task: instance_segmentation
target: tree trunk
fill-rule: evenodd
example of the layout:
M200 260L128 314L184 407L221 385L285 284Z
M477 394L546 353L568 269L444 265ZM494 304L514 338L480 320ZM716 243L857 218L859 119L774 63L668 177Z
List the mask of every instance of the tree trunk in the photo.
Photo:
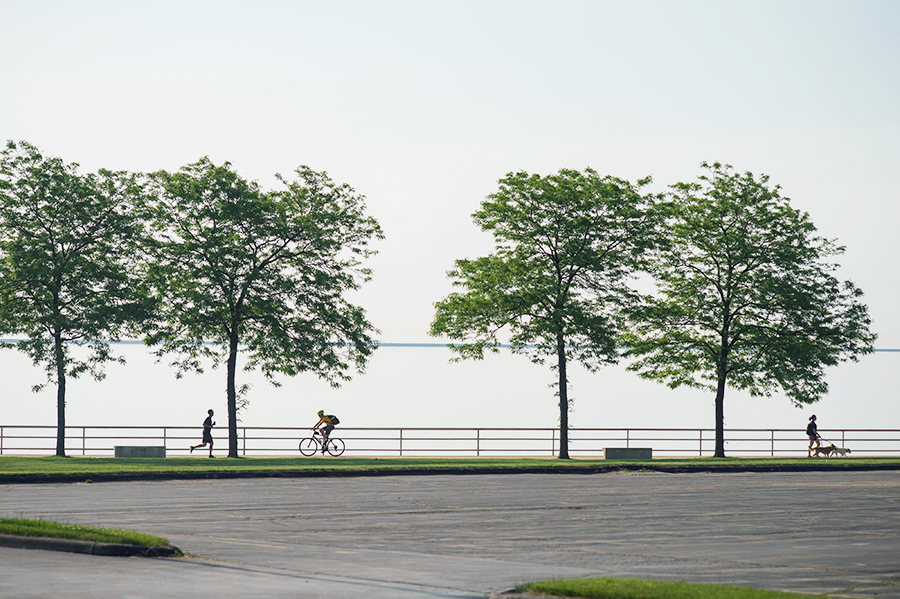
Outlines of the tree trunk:
M715 417L716 437L714 457L725 458L724 441L724 400L727 376L727 370L729 351L729 342L728 344L730 325L730 301L727 301L725 307L725 316L720 333L720 346L716 364L717 376L717 387L715 403Z
M716 431L715 452L714 456L718 458L725 458L724 441L724 401L726 378L724 373L720 372L718 376L717 390L715 402L715 421Z
M237 421L236 396L236 387L235 383L236 375L236 367L238 348L238 335L234 332L230 334L230 351L227 363L227 396L228 430L229 458L238 458Z
M569 459L568 446L568 410L569 406L567 392L567 378L566 365L565 344L560 335L557 340L558 361L559 383L560 432L560 442L559 459Z
M66 425L65 414L66 380L65 357L61 339L57 338L54 341L55 346L54 348L57 374L57 433L56 456L61 457L66 457L65 448L65 437Z

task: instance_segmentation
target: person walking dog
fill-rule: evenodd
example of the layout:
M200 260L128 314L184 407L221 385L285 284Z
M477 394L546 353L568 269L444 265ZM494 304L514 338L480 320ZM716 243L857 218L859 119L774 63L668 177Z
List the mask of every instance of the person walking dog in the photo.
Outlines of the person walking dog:
M202 443L198 445L189 447L191 454L195 449L205 447L208 443L209 447L209 458L214 458L213 453L213 447L214 441L211 433L212 427L216 424L212 419L214 412L211 408L208 411L208 417L204 420L203 424Z
M821 446L820 437L817 431L816 415L812 415L809 419L809 423L806 430L809 440L808 457L812 457L813 447L814 443L817 449Z

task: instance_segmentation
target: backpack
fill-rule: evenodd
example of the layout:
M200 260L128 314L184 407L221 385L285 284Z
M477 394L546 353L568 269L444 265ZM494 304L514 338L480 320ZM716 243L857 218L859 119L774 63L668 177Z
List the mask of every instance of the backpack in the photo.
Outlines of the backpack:
M327 417L330 419L333 425L338 425L340 422L339 418L333 415L328 415Z

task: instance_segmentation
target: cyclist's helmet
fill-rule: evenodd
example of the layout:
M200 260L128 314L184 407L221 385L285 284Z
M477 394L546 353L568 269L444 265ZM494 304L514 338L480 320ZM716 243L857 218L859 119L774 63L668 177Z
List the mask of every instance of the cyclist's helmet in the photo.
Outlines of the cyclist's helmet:
M320 410L316 413L320 416L324 415L324 410Z

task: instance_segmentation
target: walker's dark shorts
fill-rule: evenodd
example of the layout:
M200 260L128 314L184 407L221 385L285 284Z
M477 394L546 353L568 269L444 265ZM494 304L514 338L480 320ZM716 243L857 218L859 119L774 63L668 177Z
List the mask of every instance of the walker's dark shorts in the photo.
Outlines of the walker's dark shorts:
M211 430L207 429L204 429L202 439L203 443L213 443L213 439L211 434Z

